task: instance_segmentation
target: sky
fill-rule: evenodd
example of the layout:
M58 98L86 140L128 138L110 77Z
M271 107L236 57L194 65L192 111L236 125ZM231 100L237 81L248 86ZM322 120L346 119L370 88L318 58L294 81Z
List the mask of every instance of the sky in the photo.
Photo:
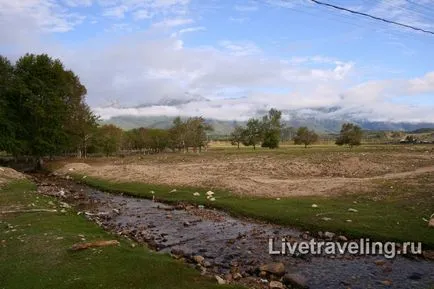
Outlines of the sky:
M309 0L52 0L0 0L0 54L14 61L26 53L45 53L62 60L66 67L73 70L87 88L87 103L103 118L119 115L188 115L230 120L247 118L273 107L286 111L298 111L315 114L319 117L352 117L381 121L434 122L434 35L419 32L317 5ZM323 0L323 1L406 24L434 31L434 0ZM318 109L333 108L325 115L319 115ZM166 104L176 101L176 106Z

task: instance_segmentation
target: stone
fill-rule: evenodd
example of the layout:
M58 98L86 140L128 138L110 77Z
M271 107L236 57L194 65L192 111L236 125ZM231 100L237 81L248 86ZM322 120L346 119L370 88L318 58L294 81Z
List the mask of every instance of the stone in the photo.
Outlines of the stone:
M277 263L271 263L260 266L259 269L260 271L264 271L272 274L278 276L283 276L285 273L286 272L284 263L279 262Z
M213 196L214 194L215 193L211 191L207 191L206 194L208 196Z
M227 283L226 282L224 279L217 275L215 275L215 279L216 279L219 285L223 285Z
M310 207L314 208L318 208L318 205L316 204L312 204L312 206Z
M232 274L228 273L229 274L225 274L224 278L226 282L227 283L231 283L233 281L233 277Z
M271 281L269 284L269 288L272 289L283 289L285 288L283 284L281 282L277 281Z
M381 283L381 284L385 286L391 286L392 285L392 281L390 280L384 280L379 282Z
M200 193L196 192L192 195L195 196L200 196Z
M307 281L305 277L299 274L295 273L287 273L289 274L285 274L283 278L283 283L286 285L291 286L291 288L303 289L308 288L307 283Z
M185 227L189 227L191 225L190 222L186 221L183 223L184 228Z
M417 272L413 272L412 274L408 276L408 279L415 280L419 280L421 279L423 275L422 274Z
M203 264L204 267L211 267L212 264L208 261L204 261Z
M171 193L177 192L177 189L174 189L169 192Z
M242 278L243 276L239 273L235 273L234 275L233 273L233 278L234 280L238 280Z
M375 265L380 266L382 266L386 264L386 261L382 259L378 259L380 260L376 260L374 261Z
M193 257L193 259L196 263L201 264L202 264L202 263L205 259L205 258L199 255L197 255Z
M324 221L328 221L332 220L332 218L326 217L322 217L324 218L320 218Z
M358 210L353 208L349 208L348 211L351 212L358 212Z
M428 225L430 228L434 228L434 218L431 218L428 224Z
M211 200L209 201L213 201L217 200L213 197L209 199Z
M326 231L324 234L324 237L328 239L333 239L335 235L334 233Z
M341 235L337 237L338 241L345 242L349 241L348 240L348 238L342 235Z

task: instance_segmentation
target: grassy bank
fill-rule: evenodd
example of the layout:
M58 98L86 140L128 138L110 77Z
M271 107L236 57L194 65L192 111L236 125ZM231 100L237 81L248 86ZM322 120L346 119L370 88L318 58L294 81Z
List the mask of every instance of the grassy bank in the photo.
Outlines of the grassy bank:
M173 259L166 255L152 252L141 246L132 248L126 240L119 239L121 246L92 249L76 252L72 252L68 250L74 243L81 242L82 235L88 241L117 239L118 237L105 232L96 225L71 211L64 213L53 213L49 212L29 213L0 214L0 287L9 289L16 288L153 288L222 288L215 280L200 276L198 272ZM32 191L36 186L26 181L14 182L0 189L0 210L35 209L41 208L48 209L59 208L58 204L54 198L39 196ZM223 288L240 288L232 285Z
M183 201L195 204L201 204L225 210L234 215L256 218L278 224L293 226L303 229L315 231L332 231L344 234L354 238L367 237L377 240L412 241L422 241L426 248L434 248L434 230L429 228L423 218L428 218L434 211L432 177L428 175L421 175L411 181L407 180L391 181L379 181L374 192L361 195L349 194L331 197L304 197L273 199L238 196L224 191L215 191L215 201L211 202L205 198L205 190L193 188L182 188L176 187L177 191L171 193L173 187L136 183L119 183L88 177L82 181L91 186L110 192L116 193L120 192L135 196L146 198L152 198L154 190L155 199L167 202L178 202ZM193 196L193 192L198 192L202 195L198 197ZM357 210L357 212L350 212L349 208ZM313 208L311 204L316 204L318 208Z

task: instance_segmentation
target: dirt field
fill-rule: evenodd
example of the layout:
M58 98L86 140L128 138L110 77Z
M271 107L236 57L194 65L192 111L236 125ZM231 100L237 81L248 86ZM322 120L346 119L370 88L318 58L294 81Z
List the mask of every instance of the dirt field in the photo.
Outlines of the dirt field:
M201 187L212 189L218 188L227 189L235 193L261 196L278 197L308 195L329 195L341 193L361 192L372 189L375 180L390 179L401 179L420 174L432 173L434 182L434 155L432 146L390 146L364 147L353 149L330 147L316 147L306 150L302 148L284 148L274 151L260 149L255 152L245 149L239 151L234 148L219 150L211 150L200 155L171 153L149 156L133 156L124 158L90 159L86 163L68 163L57 172L64 174L78 173L118 181L131 181L178 186Z

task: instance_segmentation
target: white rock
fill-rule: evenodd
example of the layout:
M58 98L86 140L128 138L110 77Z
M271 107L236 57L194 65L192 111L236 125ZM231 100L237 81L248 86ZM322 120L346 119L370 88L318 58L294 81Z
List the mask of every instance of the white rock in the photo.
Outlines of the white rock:
M170 191L170 193L177 192L177 189L174 189Z
M82 178L82 179L86 179L87 177L85 174Z
M285 287L281 282L277 281L271 281L269 284L269 288L272 289L284 289Z
M276 200L282 200L280 198L276 198Z
M208 196L213 196L214 194L215 193L211 191L207 191L206 194Z
M200 196L200 193L196 192L192 195L196 196Z
M154 191L150 191L151 194L155 194L155 192Z
M215 277L219 285L223 285L227 283L226 282L224 279L217 275L215 275Z
M332 220L332 218L326 217L322 217L324 218L320 218L324 221L328 221Z
M348 211L351 212L358 212L358 210L353 208L349 208Z
M350 219L348 219L345 221L351 223L353 221Z
M431 218L428 224L429 227L434 228L434 218Z
M217 199L214 198L210 198L210 201L215 201Z
M319 206L316 204L312 204L311 208L312 207L313 208L317 208Z

